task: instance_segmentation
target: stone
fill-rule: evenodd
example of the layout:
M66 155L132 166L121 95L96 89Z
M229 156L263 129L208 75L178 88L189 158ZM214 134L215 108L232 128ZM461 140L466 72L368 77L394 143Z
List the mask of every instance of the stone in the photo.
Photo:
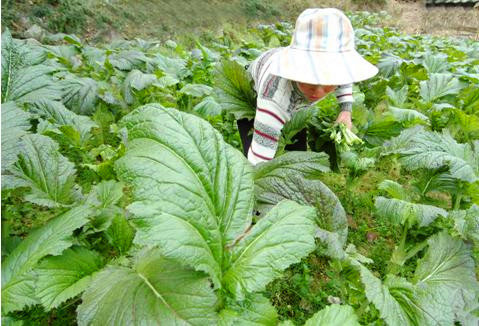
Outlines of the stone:
M27 31L24 32L24 37L27 38L32 38L37 40L40 41L45 37L46 32L41 27L36 24L32 25Z

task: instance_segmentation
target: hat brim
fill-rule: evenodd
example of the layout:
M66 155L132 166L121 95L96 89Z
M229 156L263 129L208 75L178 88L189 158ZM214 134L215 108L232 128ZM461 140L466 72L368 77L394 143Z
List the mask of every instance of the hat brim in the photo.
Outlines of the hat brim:
M377 74L378 68L373 65L366 60L355 50L340 52L332 52L308 51L289 47L285 47L276 54L272 67L271 73L284 78L309 84L326 85L343 85L369 79Z

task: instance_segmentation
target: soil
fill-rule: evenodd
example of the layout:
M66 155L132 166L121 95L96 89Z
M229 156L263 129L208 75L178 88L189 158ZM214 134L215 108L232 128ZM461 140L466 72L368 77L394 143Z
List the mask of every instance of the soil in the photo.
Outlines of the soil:
M426 7L423 1L411 1L389 0L387 6L386 11L391 14L393 22L402 32L410 34L429 34L443 36L457 36L470 37L479 40L479 6L474 8L457 6L457 7Z

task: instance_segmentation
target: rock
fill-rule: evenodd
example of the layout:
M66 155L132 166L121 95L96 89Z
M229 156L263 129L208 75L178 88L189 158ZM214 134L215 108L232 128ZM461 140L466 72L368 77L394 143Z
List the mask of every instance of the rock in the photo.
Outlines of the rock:
M18 23L22 28L26 30L27 29L29 28L31 24L28 18L24 16L23 16L19 19Z
M39 26L35 24L34 25L30 27L27 31L24 32L24 37L27 38L32 38L37 40L40 41L45 37L46 32Z
M327 297L327 301L331 304L341 304L341 299L339 297L335 297L330 295Z
M378 239L379 235L378 233L374 232L367 232L367 236L366 234L367 240L368 242L372 242Z

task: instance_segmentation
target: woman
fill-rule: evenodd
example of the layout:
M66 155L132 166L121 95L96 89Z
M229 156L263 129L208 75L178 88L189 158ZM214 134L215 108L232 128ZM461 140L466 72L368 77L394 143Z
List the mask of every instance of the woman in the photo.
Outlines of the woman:
M368 62L357 53L354 46L354 32L350 21L339 9L308 9L302 12L297 19L291 45L288 47L272 49L259 56L248 68L255 85L255 89L258 95L256 113L254 121L240 120L238 124L245 154L253 165L274 158L282 128L295 112L306 106L312 105L334 90L341 108L336 121L344 123L348 128L352 127L351 117L352 103L352 83L371 78L378 72L377 68ZM304 129L299 135L298 140L289 150L306 150L306 134ZM254 126L253 137L247 135Z

